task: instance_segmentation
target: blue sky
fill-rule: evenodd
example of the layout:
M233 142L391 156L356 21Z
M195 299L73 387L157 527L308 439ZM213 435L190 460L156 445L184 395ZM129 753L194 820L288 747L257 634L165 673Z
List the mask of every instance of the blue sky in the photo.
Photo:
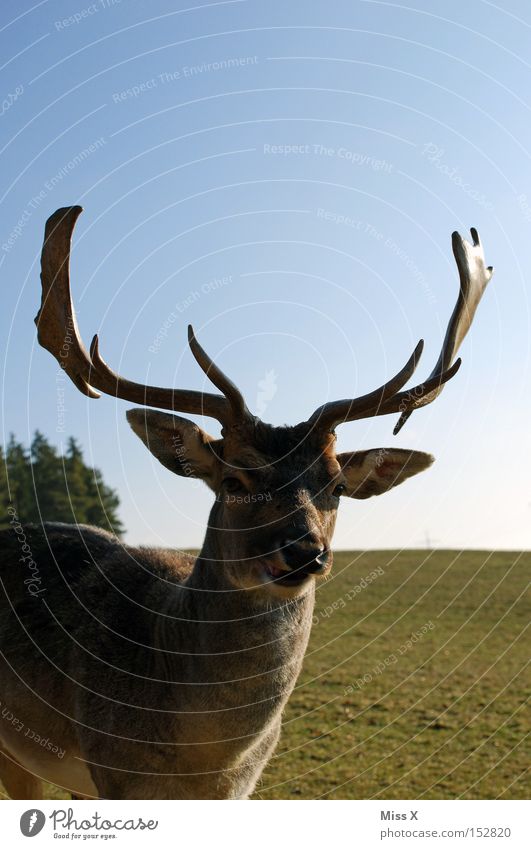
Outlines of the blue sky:
M414 414L398 438L392 437L393 416L344 425L338 437L341 450L394 445L432 451L438 460L429 471L380 499L342 502L335 542L340 549L423 545L426 534L440 547L528 549L531 545L529 307L527 274L531 249L531 172L528 145L531 110L531 10L524 0L444 2L236 2L196 4L169 1L21 2L1 6L0 27L2 67L0 272L2 283L2 429L26 440L39 427L59 446L73 433L119 493L129 541L183 546L200 545L212 496L202 484L175 478L150 456L126 425L127 403L110 398L91 401L57 378L57 363L37 345L33 321L39 302L39 258L45 218L59 206L79 203L86 209L77 226L72 259L72 288L84 340L99 332L103 356L128 378L198 389L205 381L186 347L186 324L193 323L204 346L243 389L251 409L275 424L300 422L325 400L368 392L400 368L421 336L427 341L418 377L431 372L457 292L457 278L450 246L450 232L477 226L495 274L462 349L463 368L436 403ZM218 425L207 419L200 423L216 434Z

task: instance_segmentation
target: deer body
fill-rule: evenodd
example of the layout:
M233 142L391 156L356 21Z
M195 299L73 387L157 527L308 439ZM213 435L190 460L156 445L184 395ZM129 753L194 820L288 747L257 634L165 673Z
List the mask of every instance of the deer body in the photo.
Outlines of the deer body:
M222 563L191 558L176 551L128 548L104 532L92 528L47 524L44 529L25 527L28 543L41 567L42 594L31 597L17 575L4 576L15 613L0 628L0 644L16 646L12 656L15 675L7 665L2 670L2 705L17 705L17 718L41 737L61 744L62 757L40 748L31 737L5 721L0 724L1 747L30 771L79 795L118 798L245 798L251 793L279 738L282 711L299 674L310 630L313 605L313 584L300 598L266 605L243 601L226 580ZM43 696L53 705L64 689L66 675L71 679L71 700L60 699L66 717L43 709ZM21 655L37 674L30 681L40 699L21 686ZM4 551L17 545L11 530L2 531ZM46 649L38 644L43 630L46 634Z
M26 528L23 547L17 526L1 533L3 597L0 601L0 777L13 798L38 798L41 778L57 783L77 795L110 798L248 798L278 741L283 710L300 671L310 631L316 581L331 573L331 545L340 496L362 499L382 494L431 465L432 456L423 452L389 448L337 453L335 428L342 422L399 411L398 431L414 409L434 400L460 366L455 357L493 270L486 267L476 231L471 245L454 233L453 246L460 277L460 292L438 362L427 380L412 390L402 390L418 364L422 341L397 375L371 394L321 405L309 419L293 427L273 427L251 415L239 390L201 348L190 326L189 343L192 354L222 395L148 386L128 381L111 370L100 356L97 335L87 353L79 334L71 299L68 265L72 232L80 207L57 210L47 223L42 258L42 305L36 320L40 343L51 351L80 391L95 399L99 391L143 405L126 413L133 431L165 468L182 477L201 478L216 495L202 549L197 559L169 550L131 548L99 529L55 524ZM223 425L216 440L190 420L145 407L213 416ZM27 557L32 560L31 580L27 580Z

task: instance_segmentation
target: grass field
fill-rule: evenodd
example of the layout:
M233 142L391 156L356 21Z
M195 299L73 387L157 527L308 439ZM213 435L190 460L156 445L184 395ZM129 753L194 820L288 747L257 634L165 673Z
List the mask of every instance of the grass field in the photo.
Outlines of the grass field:
M531 762L529 744L529 636L525 634L530 619L529 586L531 554L436 551L337 553L333 578L318 592L315 623L303 673L288 707L281 744L262 781L258 794L263 798L527 798L531 790L528 768ZM358 593L356 585L380 567L384 572ZM416 632L421 634L411 646L405 642Z
M281 744L263 777L255 797L264 799L353 798L528 798L531 790L529 735L529 636L525 635L530 618L529 577L531 570L531 554L429 551L387 552L336 553L333 577L318 590L313 631L304 669L286 713ZM64 798L63 794L50 787L50 797Z

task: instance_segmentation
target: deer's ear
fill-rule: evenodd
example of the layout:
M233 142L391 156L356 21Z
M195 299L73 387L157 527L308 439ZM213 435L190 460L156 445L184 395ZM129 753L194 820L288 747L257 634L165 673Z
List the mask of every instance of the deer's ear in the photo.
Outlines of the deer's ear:
M215 491L220 470L220 462L213 448L215 444L219 445L220 440L216 440L191 421L174 415L141 408L127 411L126 417L133 430L155 457L169 470L184 477L200 478Z
M428 468L435 458L431 455L423 452L392 448L381 448L349 453L338 454L337 458L346 479L347 490L345 494L353 498L362 499L381 494L398 485L408 478Z

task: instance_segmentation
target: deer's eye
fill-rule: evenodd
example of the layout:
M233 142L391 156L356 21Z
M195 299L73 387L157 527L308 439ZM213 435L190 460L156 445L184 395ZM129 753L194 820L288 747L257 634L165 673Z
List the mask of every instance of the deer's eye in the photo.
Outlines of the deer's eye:
M346 492L346 486L342 484L338 484L333 491L333 496L339 498Z
M241 494L246 492L246 489L244 485L238 478L234 477L225 478L223 482L226 492L233 494Z

